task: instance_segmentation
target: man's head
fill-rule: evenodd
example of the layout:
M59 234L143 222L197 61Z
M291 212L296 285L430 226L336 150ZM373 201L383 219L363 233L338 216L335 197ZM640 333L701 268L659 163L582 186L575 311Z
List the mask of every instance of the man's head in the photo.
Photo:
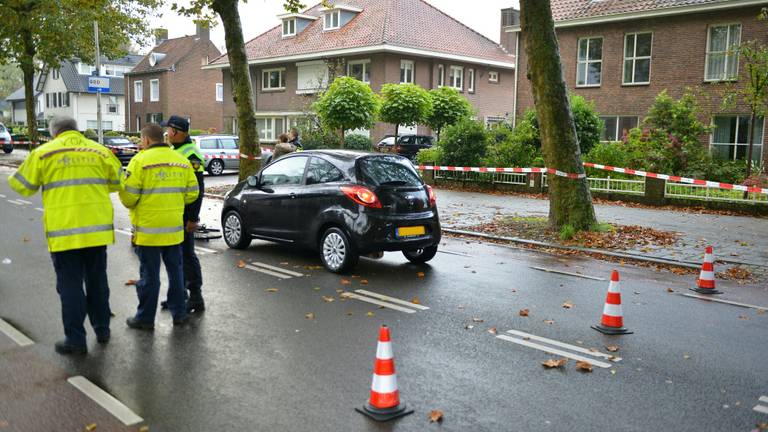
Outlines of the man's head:
M144 149L154 144L161 143L163 142L163 129L160 125L153 123L149 123L144 126L141 131L141 148Z
M73 118L68 116L62 115L57 115L52 118L49 123L49 131L52 137L56 137L64 132L71 131L77 131L77 121Z
M167 127L167 132L170 143L182 143L187 139L189 131L189 123L186 119L176 115L172 115L167 121L162 123L163 126Z
M291 139L294 139L298 137L299 136L299 132L297 128L296 127L292 127L290 130L289 134Z

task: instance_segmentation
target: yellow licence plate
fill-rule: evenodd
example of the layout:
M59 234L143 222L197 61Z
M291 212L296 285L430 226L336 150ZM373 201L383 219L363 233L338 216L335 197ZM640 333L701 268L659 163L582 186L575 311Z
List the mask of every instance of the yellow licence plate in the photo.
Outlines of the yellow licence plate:
M413 226L411 227L400 227L396 229L397 237L405 237L420 236L425 235L425 226Z

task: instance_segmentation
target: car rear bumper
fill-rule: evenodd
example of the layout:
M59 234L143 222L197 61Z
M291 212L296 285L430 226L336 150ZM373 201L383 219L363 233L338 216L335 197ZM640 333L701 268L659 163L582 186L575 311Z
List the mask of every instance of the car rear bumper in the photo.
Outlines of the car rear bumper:
M431 211L421 215L395 215L379 216L372 212L366 213L367 223L352 225L351 238L360 254L367 254L382 251L398 251L418 249L438 244L441 238L441 229L438 215L436 211ZM416 236L398 237L396 228L424 226L424 234ZM365 228L355 233L355 226L364 226Z

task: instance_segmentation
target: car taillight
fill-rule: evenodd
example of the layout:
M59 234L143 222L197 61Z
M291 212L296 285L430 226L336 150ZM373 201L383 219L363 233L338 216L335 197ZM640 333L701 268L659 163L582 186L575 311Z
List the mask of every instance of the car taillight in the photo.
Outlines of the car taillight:
M429 201L429 207L435 207L436 205L436 194L431 186L427 185L425 185L428 193Z
M365 187L357 185L351 186L341 186L340 189L345 195L353 201L364 206L372 208L380 208L382 207L381 203L375 193L369 189Z

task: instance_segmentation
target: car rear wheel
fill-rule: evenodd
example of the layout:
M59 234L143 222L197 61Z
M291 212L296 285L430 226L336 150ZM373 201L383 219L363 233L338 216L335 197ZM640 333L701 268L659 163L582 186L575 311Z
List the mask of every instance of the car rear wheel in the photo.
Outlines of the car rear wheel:
M345 233L338 228L332 227L325 231L320 241L320 257L326 269L334 273L342 273L352 268L357 264L359 257L354 247Z
M3 147L3 149L4 153L8 154L12 152L13 151L13 147L7 146L9 147Z
M241 217L237 211L232 210L225 214L222 224L224 240L228 247L235 249L245 249L251 244L251 238L244 226Z
M438 249L438 245L434 245L425 248L412 250L407 250L403 251L403 254L410 262L418 264L423 264L433 259L436 254Z
M222 174L224 170L224 164L222 160L218 159L214 159L209 163L208 168L208 172L213 176L217 176Z

